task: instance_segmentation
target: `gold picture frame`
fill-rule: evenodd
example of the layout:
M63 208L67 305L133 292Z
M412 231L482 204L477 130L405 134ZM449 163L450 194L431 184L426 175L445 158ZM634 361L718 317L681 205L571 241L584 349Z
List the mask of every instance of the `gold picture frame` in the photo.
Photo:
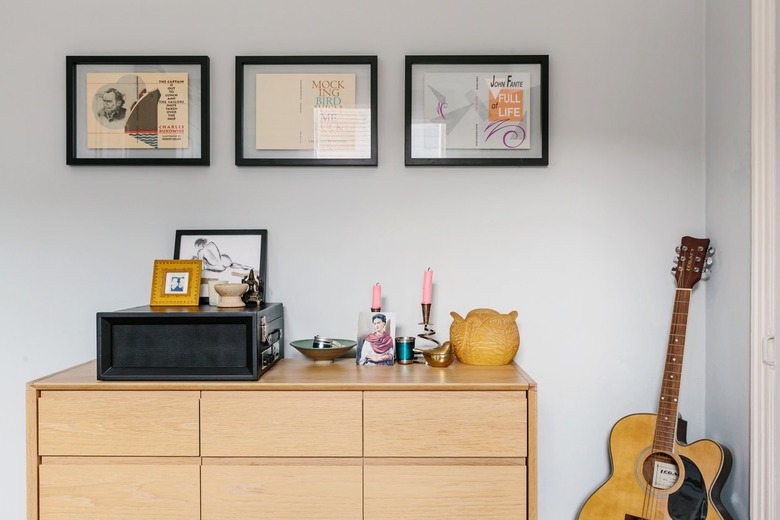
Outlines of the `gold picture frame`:
M150 302L150 306L197 306L199 302L200 284L202 265L202 260L154 260L154 267Z

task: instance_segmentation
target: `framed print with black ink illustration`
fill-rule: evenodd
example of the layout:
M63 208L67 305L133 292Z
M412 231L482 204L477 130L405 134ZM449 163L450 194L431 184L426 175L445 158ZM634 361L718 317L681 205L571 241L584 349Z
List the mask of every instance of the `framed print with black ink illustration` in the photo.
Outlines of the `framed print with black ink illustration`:
M67 56L66 64L67 165L209 165L209 58L205 56Z
M548 55L495 55L489 56L406 56L405 143L405 166L547 166L548 159Z
M268 232L264 229L224 229L220 230L177 230L175 238L174 259L196 260L202 263L200 298L201 304L207 304L209 300L209 281L224 283L240 283L252 270L259 279L263 287L267 289L267 242Z
M377 56L237 56L236 61L236 166L377 166Z

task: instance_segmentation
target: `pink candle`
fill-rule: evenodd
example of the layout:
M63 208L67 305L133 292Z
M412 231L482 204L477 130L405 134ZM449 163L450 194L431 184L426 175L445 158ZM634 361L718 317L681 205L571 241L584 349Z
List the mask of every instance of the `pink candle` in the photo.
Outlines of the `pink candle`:
M373 286L372 295L372 300L371 309L381 309L381 285L378 283Z
M432 297L432 280L433 272L429 267L424 273L423 285L422 296L422 304L430 304Z

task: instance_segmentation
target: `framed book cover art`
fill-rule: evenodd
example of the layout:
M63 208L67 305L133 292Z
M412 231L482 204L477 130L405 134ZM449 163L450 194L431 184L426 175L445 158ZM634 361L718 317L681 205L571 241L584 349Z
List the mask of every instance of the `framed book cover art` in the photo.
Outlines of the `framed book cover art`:
M548 55L494 55L490 56L406 56L405 93L405 166L546 166L548 162Z
M236 61L236 166L377 166L377 56L372 56L237 56Z
M205 56L66 56L67 165L209 165L209 58Z

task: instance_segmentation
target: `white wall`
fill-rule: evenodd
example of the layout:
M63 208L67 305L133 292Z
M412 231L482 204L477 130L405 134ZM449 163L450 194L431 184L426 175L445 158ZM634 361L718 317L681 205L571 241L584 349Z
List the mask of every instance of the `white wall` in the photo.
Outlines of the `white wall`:
M712 278L708 283L707 303L706 435L729 448L733 453L734 467L722 493L723 500L732 506L732 512L738 518L749 518L749 476L750 398L750 264L751 260L750 147L750 1L714 0L707 3L706 16L706 151L707 186L706 190L707 232L713 239L716 252Z
M447 336L449 313L484 306L520 312L521 349L516 360L539 382L540 519L573 518L583 500L608 476L607 435L614 422L627 413L655 411L674 290L669 270L680 236L705 232L704 119L704 2L599 0L501 1L485 4L443 0L372 3L338 0L319 5L301 0L158 3L140 1L117 8L95 0L75 0L61 3L15 3L0 21L3 72L0 76L0 169L4 182L0 195L3 378L0 485L5 518L21 518L24 510L24 382L95 356L94 313L142 304L148 300L152 260L171 256L175 229L263 227L270 231L268 299L285 303L288 339L354 333L357 312L368 307L372 283L383 282L386 309L398 312L400 333L416 333L422 270L435 269L433 319L442 338ZM546 168L404 168L403 163L403 55L422 54L550 54L550 165ZM65 167L65 58L69 54L208 54L212 61L212 165L207 168ZM238 168L233 165L234 56L251 54L377 54L379 58L379 167L362 169L282 168ZM704 435L705 390L704 347L706 286L694 291L681 405L693 439ZM211 197L216 189L236 194L233 203Z

